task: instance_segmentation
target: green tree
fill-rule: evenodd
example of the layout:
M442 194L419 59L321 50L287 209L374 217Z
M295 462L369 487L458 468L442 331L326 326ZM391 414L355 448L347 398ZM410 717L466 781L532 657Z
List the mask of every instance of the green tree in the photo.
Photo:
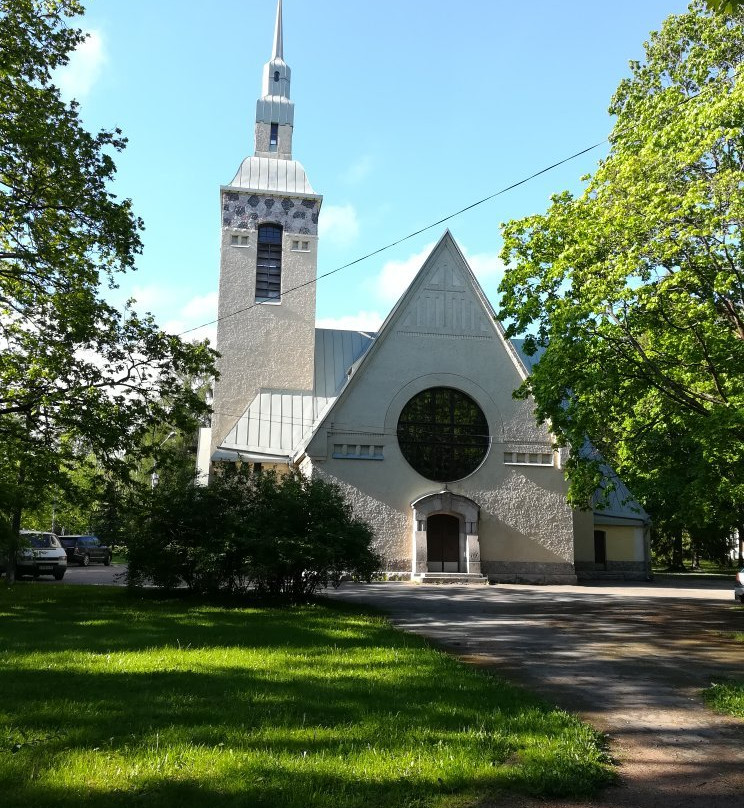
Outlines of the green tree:
M744 0L705 0L706 4L711 11L717 12L723 14L732 14L741 9L744 4Z
M686 14L670 17L645 45L646 60L630 64L631 75L621 82L609 109L616 118L608 153L580 197L558 193L546 213L505 224L503 257L510 267L504 277L501 317L509 321L509 335L527 334L527 350L545 350L519 395L533 395L539 419L549 422L562 445L582 446L587 436L637 493L662 508L653 515L667 520L681 517L700 527L711 519L742 523L738 503L744 503L744 274L742 241L744 145L744 31L742 15L711 14L697 1ZM601 476L601 464L573 453L569 465L571 500L586 506ZM674 497L656 496L663 487L685 493ZM671 456L681 458L678 465L668 462Z
M52 71L66 63L70 53L85 37L67 22L84 10L77 0L0 0L0 447L0 521L6 521L8 568L12 578L15 545L23 512L47 498L51 487L64 490L69 484L68 472L93 453L99 466L115 476L125 475L137 456L150 423L166 422L180 428L206 407L195 390L182 380L212 372L214 353L205 345L192 345L159 330L150 317L138 317L129 305L121 312L104 300L101 285L115 286L118 273L133 269L140 246L141 221L133 214L130 200L118 201L110 189L115 173L114 154L126 145L119 129L91 134L82 127L76 102L64 103L52 79Z

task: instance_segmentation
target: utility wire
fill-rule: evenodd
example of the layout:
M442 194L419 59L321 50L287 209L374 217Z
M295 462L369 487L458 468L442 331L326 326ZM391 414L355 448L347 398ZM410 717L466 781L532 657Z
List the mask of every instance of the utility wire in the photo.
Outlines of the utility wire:
M383 246L343 265L317 276L313 279L286 290L282 292L282 297L310 285L390 249L497 197L512 190L553 169L595 149L607 142L606 138L540 170L477 201L428 225ZM260 301L181 332L176 336L182 336L207 326L212 325L262 305L268 301Z
M303 283L282 292L282 296L290 294L386 251L485 203L526 183L609 142L611 138L616 139L641 125L640 121L611 134L600 141L578 151L515 182L432 223L349 262ZM177 336L182 336L207 326L216 324L231 317L241 314L262 305L268 301L260 301L181 332ZM670 108L673 110L700 96L706 89L715 88L715 84L707 84L695 94L684 97ZM733 75L717 77L723 82L733 83L737 77Z

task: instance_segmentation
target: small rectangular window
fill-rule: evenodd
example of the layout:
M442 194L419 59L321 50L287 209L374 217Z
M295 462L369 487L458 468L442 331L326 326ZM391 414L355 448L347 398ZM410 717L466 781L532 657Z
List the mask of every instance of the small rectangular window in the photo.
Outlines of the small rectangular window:
M296 240L292 240L292 250L296 250L295 251L300 249L300 242Z
M269 150L274 152L277 151L278 145L278 133L279 127L278 123L270 123L270 131Z
M240 242L241 246L247 246L249 242L249 240L248 236L241 236L240 238Z
M239 242L239 237L236 235L231 235L231 239L230 243L233 245L237 245Z
M303 241L302 244L302 250L307 251L309 251L309 242L307 241Z

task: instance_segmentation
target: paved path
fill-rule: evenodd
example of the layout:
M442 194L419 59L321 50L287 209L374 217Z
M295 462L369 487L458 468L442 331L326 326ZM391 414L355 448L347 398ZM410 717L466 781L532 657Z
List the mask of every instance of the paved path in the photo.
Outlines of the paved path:
M383 608L398 627L427 636L467 661L484 666L533 689L560 706L575 712L609 737L611 755L619 765L620 784L589 805L599 808L678 808L744 808L744 721L715 715L701 703L700 689L724 678L744 678L744 646L725 637L726 632L744 631L744 610L734 603L731 582L693 582L677 586L657 583L628 586L543 586L503 585L488 587L415 586L408 584L345 585L330 596ZM546 802L510 797L503 806L545 806Z

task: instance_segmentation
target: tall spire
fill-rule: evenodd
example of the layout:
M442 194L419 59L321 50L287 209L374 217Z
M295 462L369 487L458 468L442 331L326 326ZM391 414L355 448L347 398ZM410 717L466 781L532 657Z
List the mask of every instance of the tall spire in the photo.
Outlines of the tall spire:
M292 131L294 116L294 106L290 98L291 71L283 57L283 29L282 0L278 0L273 45L273 54L269 62L265 64L263 72L262 95L257 102L256 113L256 156L269 156L281 159L292 159Z
M278 59L283 60L283 36L282 13L282 0L278 0L274 37L273 58L274 60Z

